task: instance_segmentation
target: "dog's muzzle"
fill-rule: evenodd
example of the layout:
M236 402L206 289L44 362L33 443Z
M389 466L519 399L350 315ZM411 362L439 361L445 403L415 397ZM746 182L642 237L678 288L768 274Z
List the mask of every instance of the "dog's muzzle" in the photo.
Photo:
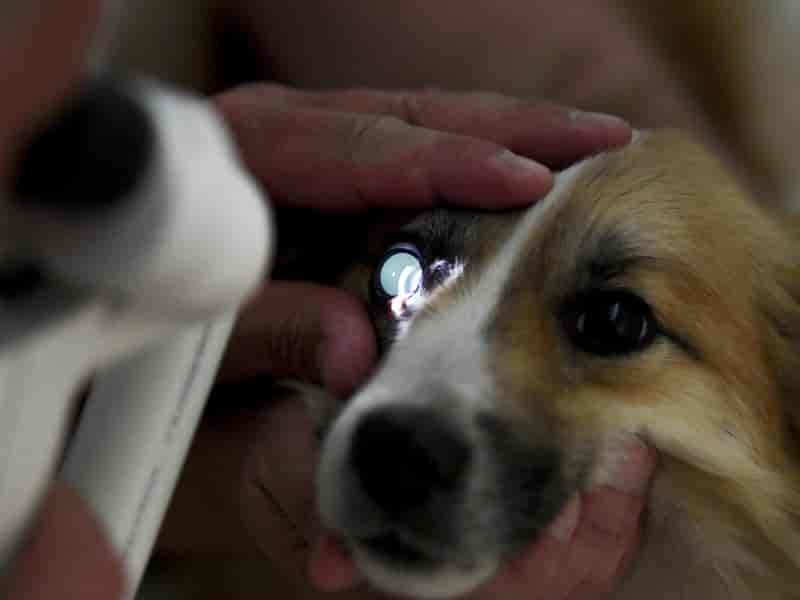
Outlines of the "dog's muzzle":
M527 546L558 512L572 489L561 477L561 456L556 444L529 437L512 429L511 423L483 410L476 412L451 399L447 402L405 402L398 400L348 406L334 423L324 442L318 480L321 511L324 525L343 538L366 575L386 591L417 596L444 597L467 592L489 576L502 560Z

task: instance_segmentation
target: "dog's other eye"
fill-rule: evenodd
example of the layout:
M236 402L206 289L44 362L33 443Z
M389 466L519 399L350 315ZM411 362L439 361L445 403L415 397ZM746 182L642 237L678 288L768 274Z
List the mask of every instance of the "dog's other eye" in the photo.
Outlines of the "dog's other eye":
M586 352L602 356L622 355L640 351L650 345L658 334L657 324L649 305L637 295L626 291L614 290L598 290L583 294L567 303L562 315L563 325L569 338L577 347Z
M389 249L378 266L375 275L375 286L380 295L386 298L392 298L400 296L405 297L413 296L420 288L422 284L423 268L420 252L413 246L406 244L399 244Z

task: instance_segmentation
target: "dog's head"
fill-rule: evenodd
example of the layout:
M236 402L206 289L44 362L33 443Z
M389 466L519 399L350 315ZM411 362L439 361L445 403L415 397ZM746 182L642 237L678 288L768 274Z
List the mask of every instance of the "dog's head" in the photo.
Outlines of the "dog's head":
M798 504L795 401L800 389L800 245L784 225L762 211L706 151L674 132L642 133L628 148L589 159L559 174L554 189L541 202L522 212L493 214L433 211L407 226L374 264L364 289L387 353L375 376L344 406L325 437L318 481L323 522L344 538L367 576L385 590L419 596L450 596L474 588L507 559L532 542L574 492L602 482L614 468L615 457L632 436L640 436L661 450L662 465L654 497L665 499L712 538L738 539L745 551L767 552L770 560L791 563Z

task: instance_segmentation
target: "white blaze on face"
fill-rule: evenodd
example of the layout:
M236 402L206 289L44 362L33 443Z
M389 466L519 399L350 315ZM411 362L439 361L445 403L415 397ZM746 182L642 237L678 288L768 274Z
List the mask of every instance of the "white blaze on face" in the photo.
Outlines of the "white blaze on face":
M325 526L347 538L347 520L353 518L352 506L347 504L348 494L339 487L353 481L348 458L352 435L363 416L377 408L400 404L431 405L443 397L457 404L447 407L454 418L468 426L477 411L492 411L492 376L489 370L488 350L483 336L487 323L501 299L518 259L524 251L531 237L552 210L569 197L572 184L587 165L588 160L560 173L551 192L524 214L499 253L476 280L470 284L446 310L429 315L411 330L410 325L420 309L463 277L465 264L459 260L448 266L451 270L443 283L428 294L420 284L409 297L398 297L392 301L391 310L408 316L398 319L397 337L382 366L372 381L353 398L336 421L324 444L318 479L321 514ZM353 553L360 568L373 583L385 591L406 595L411 590L419 596L444 598L470 591L488 578L497 566L498 556L487 555L466 571L453 565L444 564L434 571L416 572L393 567L371 556L367 550L356 547Z

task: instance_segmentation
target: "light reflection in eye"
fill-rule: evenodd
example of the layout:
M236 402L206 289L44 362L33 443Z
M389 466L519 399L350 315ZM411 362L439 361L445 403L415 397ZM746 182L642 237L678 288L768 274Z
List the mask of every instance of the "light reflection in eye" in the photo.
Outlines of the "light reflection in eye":
M421 252L413 244L399 243L389 249L373 274L373 287L378 293L378 298L388 310L391 317L397 324L397 336L402 337L413 318L433 296L447 287L460 276L464 268L464 263L458 259L447 259L437 258L425 267ZM426 289L424 279L426 272L431 274L431 289Z
M388 297L409 296L420 290L423 270L421 262L417 255L404 251L398 251L389 255L380 266L378 281L382 292Z
M398 295L411 295L420 290L423 270L419 267L406 266L402 271L398 280Z

